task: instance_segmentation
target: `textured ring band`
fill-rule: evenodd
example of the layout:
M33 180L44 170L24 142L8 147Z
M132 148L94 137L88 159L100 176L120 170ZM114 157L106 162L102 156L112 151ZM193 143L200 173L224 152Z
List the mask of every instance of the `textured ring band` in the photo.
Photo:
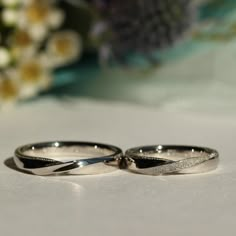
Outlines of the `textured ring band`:
M127 164L127 169L133 172L142 174L153 175L178 174L176 173L185 174L190 174L207 172L216 169L218 165L219 159L219 155L217 151L209 148L192 146L161 145L156 145L154 146L147 146L134 148L127 150L125 155Z
M61 142L48 142L25 145L20 147L16 149L14 159L15 163L19 169L30 172L37 175L42 175L63 174L61 173L70 174L94 174L105 173L110 172L115 170L117 165L117 161L122 155L122 151L120 148L113 146L104 144L87 142Z

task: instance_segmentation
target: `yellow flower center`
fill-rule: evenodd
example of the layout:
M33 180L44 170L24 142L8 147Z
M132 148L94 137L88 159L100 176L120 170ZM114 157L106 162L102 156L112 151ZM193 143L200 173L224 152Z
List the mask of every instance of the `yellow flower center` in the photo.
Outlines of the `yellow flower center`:
M66 38L60 38L56 40L55 41L55 47L56 51L58 54L63 56L70 55L72 50L72 47L70 39Z
M31 23L40 23L44 22L47 18L49 14L49 8L47 4L34 1L26 10L26 15L28 19Z
M38 82L36 81L40 80L42 73L42 69L40 65L38 63L34 62L30 62L26 64L24 64L21 68L20 73L20 77L22 81L29 82Z
M17 46L21 47L25 47L29 46L32 42L32 40L28 33L24 31L17 31L14 36L14 41Z
M5 100L11 99L17 96L18 92L17 86L9 79L4 79L0 84L0 97Z

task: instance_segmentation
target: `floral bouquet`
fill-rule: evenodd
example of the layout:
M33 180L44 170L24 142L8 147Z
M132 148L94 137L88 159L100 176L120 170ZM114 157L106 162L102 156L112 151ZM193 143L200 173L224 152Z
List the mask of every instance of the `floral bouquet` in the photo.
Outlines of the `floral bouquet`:
M0 7L1 16L0 23L0 104L8 105L13 103L18 100L25 99L36 95L41 91L49 88L53 80L53 71L57 68L66 64L70 63L75 60L80 56L82 47L81 43L81 39L78 33L70 30L59 30L65 19L65 13L58 5L56 1L42 0L0 0Z
M225 31L224 18L226 12L230 12L236 5L234 0L127 0L19 0L0 0L0 107L13 104L17 101L30 98L50 88L54 81L54 70L74 62L79 63L78 59L89 51L94 51L98 56L100 64L107 64L115 61L120 65L129 63L130 58L143 57L155 65L160 62L160 55L182 42L189 40L216 40L229 39L235 36L235 22L231 24L227 32ZM211 28L214 24L221 29L212 33ZM203 22L202 30L198 28L199 22Z

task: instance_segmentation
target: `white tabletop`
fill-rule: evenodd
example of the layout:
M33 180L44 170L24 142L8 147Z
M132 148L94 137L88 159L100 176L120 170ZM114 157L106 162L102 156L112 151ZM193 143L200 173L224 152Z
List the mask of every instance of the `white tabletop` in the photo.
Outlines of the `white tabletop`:
M60 102L52 99L48 99L22 105L10 112L0 114L0 236L52 236L78 235L85 236L95 235L100 236L157 235L194 236L205 235L210 236L235 235L236 195L235 187L236 181L236 164L235 151L236 129L235 117L225 117L221 115L201 115L197 113L188 113L158 112L151 108L120 104L104 103L85 100L69 103ZM153 144L188 144L208 146L219 150L221 159L220 166L216 171L207 174L157 177L131 174L120 170L106 175L62 177L41 177L21 173L4 165L5 159L10 164L9 159L17 146L28 143L49 140L69 140L94 141L114 144L125 149L138 145Z

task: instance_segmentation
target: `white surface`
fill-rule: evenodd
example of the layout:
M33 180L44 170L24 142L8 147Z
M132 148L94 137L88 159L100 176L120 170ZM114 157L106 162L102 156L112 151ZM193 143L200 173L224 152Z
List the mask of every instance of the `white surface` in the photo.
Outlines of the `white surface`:
M236 129L235 117L203 116L192 114L161 113L150 109L119 104L104 104L86 101L82 101L78 103L66 104L51 100L20 106L15 111L0 114L0 236L43 236L52 235L63 236L67 235L96 236L157 235L194 236L205 235L210 236L235 235L236 195L235 189L236 179L236 164L235 151ZM208 146L219 150L221 159L220 167L217 171L201 175L175 176L157 177L137 175L119 171L111 174L92 176L56 177L41 177L24 174L11 169L4 165L4 160L11 156L15 148L19 145L31 142L51 140L81 140L96 141L114 144L125 149L129 147L146 144L191 144Z

